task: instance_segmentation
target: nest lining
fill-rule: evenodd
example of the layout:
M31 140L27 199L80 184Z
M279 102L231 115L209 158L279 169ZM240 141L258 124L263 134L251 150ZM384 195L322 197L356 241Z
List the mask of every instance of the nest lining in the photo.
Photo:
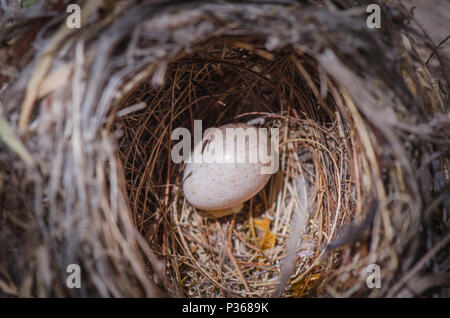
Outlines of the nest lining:
M137 226L164 259L170 283L167 287L171 294L196 297L252 296L265 297L273 294L279 282L281 260L285 255L290 233L306 226L303 242L294 255L296 266L286 296L318 295L320 286L327 282L327 273L339 264L339 251L326 252L326 246L335 236L339 228L359 213L367 195L367 168L355 154L359 142L345 118L348 114L337 106L333 96L341 96L340 90L332 80L326 77L320 79L317 63L310 57L289 47L277 52L267 52L259 38L226 37L213 40L167 66L164 84L158 88L151 87L155 77L146 81L130 94L122 109L141 103L146 105L144 110L120 118L115 125L125 132L119 143L133 216ZM212 221L184 200L181 188L183 167L170 161L170 132L177 127L188 127L192 131L194 119L203 119L203 129L236 121L257 123L262 127L279 127L281 136L280 169L258 195L246 203L241 214ZM300 202L299 196L301 175L305 178L308 191L307 201ZM292 215L295 210L308 215L304 225L294 223ZM326 81L328 89L324 98L318 95L317 87L320 80Z

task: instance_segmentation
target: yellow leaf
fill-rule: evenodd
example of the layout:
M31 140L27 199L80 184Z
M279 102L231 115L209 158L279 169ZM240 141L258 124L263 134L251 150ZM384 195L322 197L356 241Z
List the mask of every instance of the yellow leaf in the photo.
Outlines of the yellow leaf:
M259 220L255 220L254 223L257 229L264 231L265 231L269 228L270 224L270 219L267 217L263 218L265 219Z
M268 230L265 235L264 238L260 244L260 248L263 250L273 248L275 244L276 238L274 234L269 230Z
M263 218L265 219L259 220L255 220L254 222L255 226L258 231L258 247L263 250L273 248L275 244L276 238L276 237L270 230L270 226L271 220L267 217Z

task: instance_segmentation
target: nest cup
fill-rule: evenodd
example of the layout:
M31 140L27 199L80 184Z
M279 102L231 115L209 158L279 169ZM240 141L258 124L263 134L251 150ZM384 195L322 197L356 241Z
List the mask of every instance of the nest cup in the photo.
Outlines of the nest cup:
M330 91L323 97L314 95L319 76L317 61L288 47L272 52L264 50L264 40L247 36L215 38L198 47L191 48L193 52L168 64L164 84L157 88L151 88L152 79L145 81L125 102L123 111L141 102L145 109L125 116L116 121L116 128L124 130L124 136L119 139L120 157L124 159L124 171L135 222L165 261L172 284L170 291L175 294L203 297L238 296L270 296L276 289L282 259L285 255L290 232L305 230L303 243L298 252L290 256L296 263L293 290L288 293L299 297L324 281L320 273L333 270L338 261L337 251L331 253L318 262L325 248L340 226L357 214L357 202L364 205L368 196L365 189L354 187L355 169L361 177L369 173L365 168L351 166L353 150L349 147L360 142L351 138L349 124L341 117L333 95L343 101L340 91L328 77L323 78ZM183 164L174 164L171 158L171 131L178 127L186 127L193 131L194 120L202 119L203 128L216 127L233 122L249 122L261 127L278 128L280 136L280 168L263 191L246 203L240 214L222 219L208 219L206 214L193 208L183 197L182 188ZM293 221L293 213L301 214L300 222ZM302 191L308 191L306 198L302 196Z
M2 188L27 190L21 194L32 199L10 209L20 209L33 230L29 232L2 216L9 228L3 235L16 241L11 248L2 248L20 261L21 272L14 270L7 276L17 295L148 296L228 297L381 296L409 293L397 280L419 260L424 247L417 235L423 219L443 212L439 202L427 216L425 207L443 187L420 188L416 169L433 162L440 174L426 175L427 180L439 178L444 183L448 161L438 157L426 163L427 154L449 148L446 132L406 130L407 126L427 123L444 109L439 89L423 90L420 85L436 84L427 73L416 74L417 62L398 40L401 28L387 14L390 32L369 32L358 15L344 17L333 11L307 4L257 4L213 3L116 5L108 19L94 14L104 8L86 4L85 13L93 19L85 28L100 28L96 34L49 28L48 37L58 39L43 48L33 67L47 72L34 72L29 80L15 85L26 85L28 90L5 105L9 119L18 118L16 127L34 158L27 168L13 168L11 175L27 175L33 185L17 182ZM265 128L278 128L280 139L279 168L262 191L245 203L242 212L216 220L191 206L182 194L184 164L175 164L171 158L171 132L181 126L193 131L194 120L202 120L203 129L241 121ZM81 289L73 290L63 285L67 264L79 264L86 275ZM383 269L381 288L370 288L367 283L368 266L375 264ZM350 31L364 39L361 43L343 43L344 33ZM439 226L431 230L431 241L447 244ZM25 257L14 253L20 246L27 246ZM315 31L303 27L308 20ZM52 53L49 65L44 53ZM380 67L373 67L374 54ZM396 51L394 61L388 55Z

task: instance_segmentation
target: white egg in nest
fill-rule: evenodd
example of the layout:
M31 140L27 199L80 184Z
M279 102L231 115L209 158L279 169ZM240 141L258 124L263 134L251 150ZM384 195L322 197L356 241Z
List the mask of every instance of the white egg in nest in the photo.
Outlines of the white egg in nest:
M242 123L234 123L225 125L205 131L202 141L196 145L185 168L183 176L183 189L185 197L190 204L198 209L203 210L216 217L220 217L238 212L242 209L243 203L258 193L267 183L278 166L278 154L273 141L268 134L267 129L259 128ZM195 152L202 154L202 161L199 162Z

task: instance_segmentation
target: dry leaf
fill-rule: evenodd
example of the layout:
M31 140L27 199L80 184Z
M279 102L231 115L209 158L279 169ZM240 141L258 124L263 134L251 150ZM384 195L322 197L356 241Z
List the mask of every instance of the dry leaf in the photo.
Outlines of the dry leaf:
M276 238L276 237L270 230L270 226L271 220L267 217L263 218L265 219L259 220L255 220L254 222L255 226L258 231L258 247L263 250L273 248L275 244Z

